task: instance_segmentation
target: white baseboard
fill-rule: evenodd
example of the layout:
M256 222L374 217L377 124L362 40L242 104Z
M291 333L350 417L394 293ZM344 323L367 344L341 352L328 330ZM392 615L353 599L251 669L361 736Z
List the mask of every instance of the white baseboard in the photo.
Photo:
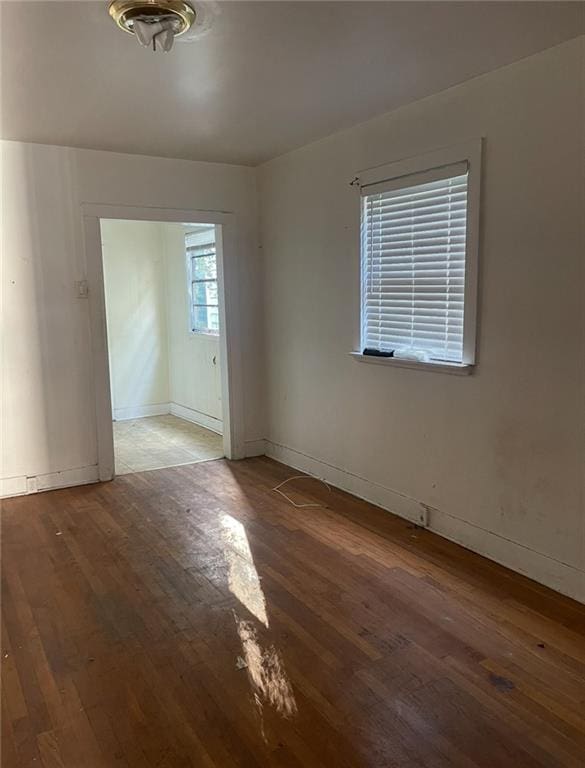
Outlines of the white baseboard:
M28 491L27 476L19 476L21 477L2 478L0 481L0 498L7 498L26 494Z
M0 478L0 498L6 498L36 493L59 488L87 484L99 481L99 469L97 465L70 469L58 472L32 476L21 476L5 478ZM114 413L115 420L125 420L172 413L177 416L200 425L222 435L222 421L174 403L164 403L155 405L139 406L130 408L116 409Z
M423 504L414 499L396 491L334 466L303 453L279 444L266 440L266 455L280 462L325 480L335 487L348 492L357 497L363 499L414 523L423 526L427 526L427 507Z
M65 470L57 472L28 477L24 476L0 479L0 498L5 498L36 493L55 489L99 482L99 470L97 465Z
M221 435L223 434L223 424L221 420L193 409L172 402L170 405L170 413L180 418L187 420Z
M223 425L221 420L191 408L173 402L114 409L113 416L116 421L128 420L152 416L172 414L178 417L196 424L221 435L223 434Z
M246 440L244 444L244 453L246 458L248 458L265 455L266 453L266 441L263 439L257 439L253 440Z
M119 421L127 420L151 416L166 415L170 413L170 408L171 404L167 402L168 403L163 403L148 405L134 406L114 409L113 414L114 420Z
M458 544L571 598L585 604L585 571L557 560L537 551L437 509L431 509L429 516L429 529L445 538Z
M325 480L334 486L374 504L403 518L424 526L445 538L574 599L585 603L585 572L548 556L423 503L394 490L285 446L265 440L265 454L280 462Z

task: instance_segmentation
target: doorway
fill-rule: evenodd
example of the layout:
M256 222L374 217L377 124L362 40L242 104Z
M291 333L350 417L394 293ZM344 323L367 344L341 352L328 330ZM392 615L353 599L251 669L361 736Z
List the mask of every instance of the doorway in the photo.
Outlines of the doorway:
M215 225L171 223L102 219L101 230L116 475L223 458L219 338L220 334Z
M231 246L230 214L197 214L189 224L183 212L164 211L160 217L150 218L148 209L119 209L108 206L85 206L84 215L90 307L96 386L96 415L100 479L110 479L116 474L123 474L222 458L240 458L238 426L240 398L232 396L231 379L238 371L237 340L229 337L229 327L235 325L225 298L226 284L225 253Z

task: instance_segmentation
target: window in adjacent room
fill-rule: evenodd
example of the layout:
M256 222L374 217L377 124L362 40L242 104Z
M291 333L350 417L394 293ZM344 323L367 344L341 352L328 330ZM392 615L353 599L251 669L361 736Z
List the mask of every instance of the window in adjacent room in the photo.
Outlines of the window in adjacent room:
M360 178L362 209L361 249L362 283L361 344L366 355L400 358L433 365L469 366L475 362L475 325L477 270L478 183L480 146L479 142L471 148L468 144L455 162L448 162L459 154L452 150L394 164L367 173Z
M185 238L189 283L190 307L190 330L195 333L219 334L219 318L217 272L215 237L215 227L207 231L188 233Z

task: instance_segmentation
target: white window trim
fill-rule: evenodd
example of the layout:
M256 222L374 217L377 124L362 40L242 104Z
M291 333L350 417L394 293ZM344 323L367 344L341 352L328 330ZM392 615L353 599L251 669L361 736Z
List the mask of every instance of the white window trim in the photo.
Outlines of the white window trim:
M392 357L380 357L372 355L365 355L360 352L351 352L350 355L359 362L362 362L399 368L418 369L431 370L440 373L445 373L459 375L469 375L473 369L473 365L468 364L443 361L423 361L409 360Z
M359 350L351 353L354 359L373 364L460 374L470 373L476 362L479 244L481 168L483 138L477 138L463 143L365 170L356 175L354 184L359 187L361 196L365 193L365 188L399 179L403 177L418 173L424 174L442 167L464 162L468 164L468 190L464 303L463 344L462 363L409 361L391 357L381 357L365 355ZM362 332L362 313L361 268L360 271L360 345ZM360 239L360 263L362 257Z
M188 323L188 332L190 336L201 337L218 338L220 334L219 330L216 331L193 328L193 302L192 287L193 277L191 257L185 245L185 258L187 285L187 301ZM217 247L216 243L217 233L217 227L214 227L213 244L215 249L216 267L217 270ZM197 230L192 231L186 230L184 233L185 242L188 235L199 234ZM215 281L219 289L217 271Z

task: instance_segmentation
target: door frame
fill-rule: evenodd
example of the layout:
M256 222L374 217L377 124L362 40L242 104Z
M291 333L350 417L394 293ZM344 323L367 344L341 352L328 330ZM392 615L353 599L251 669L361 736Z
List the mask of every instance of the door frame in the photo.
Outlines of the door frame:
M239 313L240 308L236 228L235 215L229 212L173 209L99 204L82 204L82 210L90 323L90 328L99 480L111 480L115 474L113 430L103 260L100 219L109 219L169 223L216 224L216 248L220 329L219 343L221 379L223 435L224 452L227 459L244 459L243 381Z

